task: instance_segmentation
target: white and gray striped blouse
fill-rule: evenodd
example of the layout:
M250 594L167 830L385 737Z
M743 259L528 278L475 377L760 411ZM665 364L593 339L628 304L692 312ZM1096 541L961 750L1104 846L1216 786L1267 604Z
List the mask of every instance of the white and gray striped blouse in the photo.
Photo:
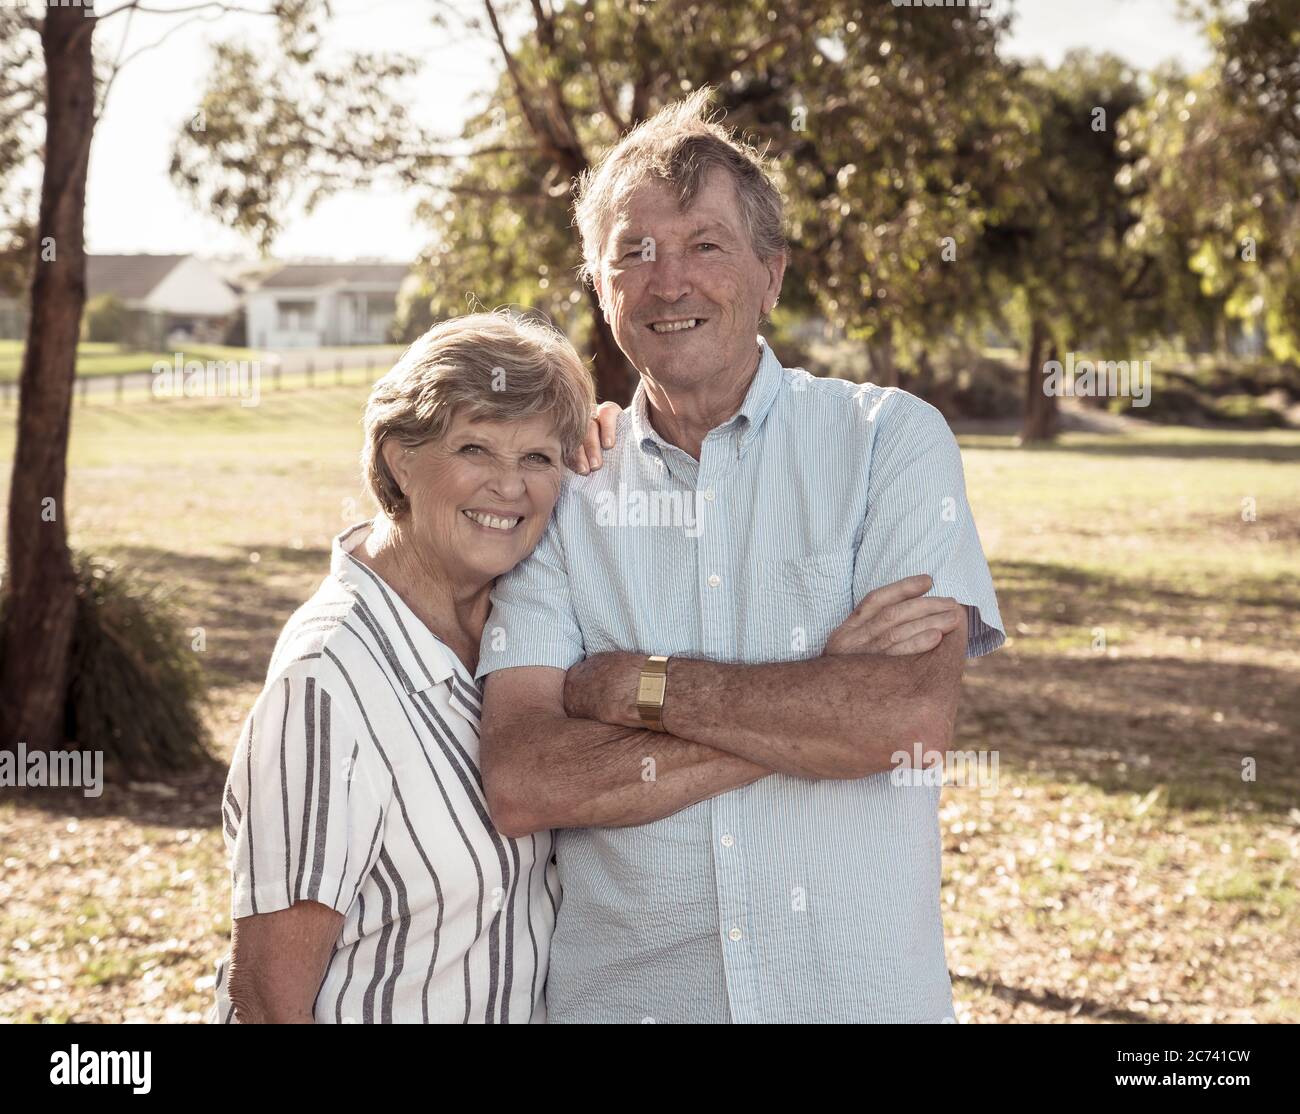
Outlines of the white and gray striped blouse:
M226 785L223 806L225 840L231 857L234 919L284 909L301 900L320 901L346 917L314 1006L317 1022L542 1022L545 1012L543 993L558 890L549 831L518 840L499 835L489 820L478 763L480 688L454 655L379 577L349 554L372 526L362 522L334 539L330 576L284 628L272 659L265 687L244 727ZM218 966L216 1020L234 1019L226 982L229 955Z

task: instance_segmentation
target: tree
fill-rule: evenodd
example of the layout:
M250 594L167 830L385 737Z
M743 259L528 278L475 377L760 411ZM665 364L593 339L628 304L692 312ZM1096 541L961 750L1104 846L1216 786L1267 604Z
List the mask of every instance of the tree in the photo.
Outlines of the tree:
M75 609L75 576L67 541L64 493L72 390L85 289L84 226L85 185L94 117L95 80L91 38L95 20L79 8L50 6L40 27L45 67L45 158L37 230L38 262L33 268L28 332L20 379L20 407L9 504L3 668L0 678L0 735L7 744L24 740L32 748L51 749L63 745L63 721Z
M358 139L324 112L310 66L291 76L264 73L221 54L201 106L208 126L180 136L174 171L204 205L233 204L266 238L287 201L284 185L307 179L309 199L385 172L423 192L420 214L432 232L420 264L431 317L466 312L468 294L489 303L518 302L541 309L589 347L602 395L626 403L636 381L607 327L592 290L578 284L579 250L570 222L573 182L630 128L662 105L701 85L712 85L726 122L767 147L780 166L790 199L797 241L784 304L815 308L870 338L876 353L892 353L891 332L921 307L961 306L961 297L932 298L935 291L975 281L969 272L925 267L941 251L939 229L963 237L974 222L960 188L963 165L996 156L996 23L979 14L905 11L836 0L660 4L592 0L560 6L483 1L480 16L441 15L450 33L485 35L502 61L499 79L457 138L440 141L407 129L405 145L383 132ZM299 151L285 152L283 137L300 134L321 153L346 152L347 164L324 175ZM222 104L238 105L213 128ZM295 97L280 95L285 81L293 82Z
M1044 364L1085 343L1125 343L1138 327L1135 307L1151 296L1152 269L1148 258L1125 247L1125 237L1137 219L1125 172L1138 154L1117 137L1116 122L1142 99L1135 75L1116 57L1074 50L1055 71L1032 66L1019 77L1020 100L1012 118L1029 136L1016 176L976 186L988 198L988 216L971 256L996 305L988 308L1026 338L1025 409L1022 441L1030 443L1054 438L1057 427L1057 398L1044 391Z
M1196 297L1244 324L1266 324L1270 351L1279 360L1300 361L1300 0L1255 0L1243 9L1215 1L1204 12L1217 55L1213 67L1192 77L1172 76L1126 122L1126 137L1146 153L1134 170L1143 187L1140 223L1133 238L1136 247L1164 253L1171 283L1194 282L1200 289L1184 290L1175 303L1186 308Z
M93 37L103 21L136 10L151 12L130 0L100 17L87 7L51 1L39 20L19 10L0 9L0 58L6 63L0 83L0 138L16 140L14 146L0 145L0 180L19 168L32 149L23 143L38 130L34 119L44 115L43 172L32 256L18 254L26 238L19 233L18 248L10 247L11 267L30 273L29 324L21 371L16 443L10 488L0 675L0 745L52 749L64 745L72 641L77 615L77 578L67 540L65 488L73 383L85 296L84 210L88 164L97 116L97 93L105 99L118 66L107 70L97 85ZM315 0L282 0L275 12L286 43L313 27ZM228 10L222 3L208 3L203 8ZM43 83L37 77L43 60Z

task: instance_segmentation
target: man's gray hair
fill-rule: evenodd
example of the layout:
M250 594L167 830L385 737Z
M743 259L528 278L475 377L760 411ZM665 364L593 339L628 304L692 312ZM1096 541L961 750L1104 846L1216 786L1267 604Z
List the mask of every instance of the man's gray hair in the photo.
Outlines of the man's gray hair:
M547 325L503 311L454 317L432 327L406 350L393 368L375 383L364 414L363 477L382 510L390 518L402 517L410 505L383 457L382 447L390 437L409 450L444 437L456 413L493 421L519 421L539 414L549 417L566 460L577 449L589 427L596 400L592 378L566 337Z
M680 208L688 209L711 170L720 168L730 174L754 253L765 262L785 253L788 248L783 226L783 198L759 150L741 139L708 111L713 91L706 85L679 102L671 103L635 127L593 167L579 178L573 216L581 237L583 256L580 278L590 283L596 276L622 201L634 187L653 177L675 188Z

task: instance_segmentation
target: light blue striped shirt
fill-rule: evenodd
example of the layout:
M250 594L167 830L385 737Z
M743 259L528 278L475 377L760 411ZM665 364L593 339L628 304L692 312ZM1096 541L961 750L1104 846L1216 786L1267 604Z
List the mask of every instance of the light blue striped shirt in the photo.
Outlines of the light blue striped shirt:
M648 420L644 385L619 420L617 444L597 473L569 477L544 537L531 557L497 583L477 674L518 666L569 667L589 655L615 649L749 664L819 656L829 635L870 590L914 573L930 573L935 593L967 604L970 657L995 650L1005 639L991 578L967 501L959 448L940 412L909 393L785 370L762 338L760 364L740 411L705 437L699 462L658 435ZM562 893L547 990L548 1018L558 1022L940 1022L953 1014L940 911L940 842L937 785L899 786L885 772L859 780L816 780L776 774L640 827L557 832L557 856Z

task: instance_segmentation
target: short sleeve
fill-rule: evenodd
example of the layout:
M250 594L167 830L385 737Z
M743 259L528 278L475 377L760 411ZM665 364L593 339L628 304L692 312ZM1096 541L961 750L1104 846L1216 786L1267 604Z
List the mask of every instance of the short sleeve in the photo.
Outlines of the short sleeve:
M493 607L482 635L476 679L501 669L525 666L548 666L567 669L585 657L584 644L571 596L568 566L560 539L557 513L553 516L533 554L497 581L492 593Z
M854 562L854 603L874 589L915 574L928 573L934 580L930 595L949 596L968 606L968 658L995 651L1006 640L992 579L968 502L959 447L942 414L927 402L899 392L876 418L878 424L870 465L867 510Z
M232 915L236 918L285 909L302 900L316 901L345 914L379 853L392 787L391 776L368 735L355 730L348 695L340 696L308 669L290 669L269 681L245 724L232 763L223 798L223 827L231 864L233 888Z

